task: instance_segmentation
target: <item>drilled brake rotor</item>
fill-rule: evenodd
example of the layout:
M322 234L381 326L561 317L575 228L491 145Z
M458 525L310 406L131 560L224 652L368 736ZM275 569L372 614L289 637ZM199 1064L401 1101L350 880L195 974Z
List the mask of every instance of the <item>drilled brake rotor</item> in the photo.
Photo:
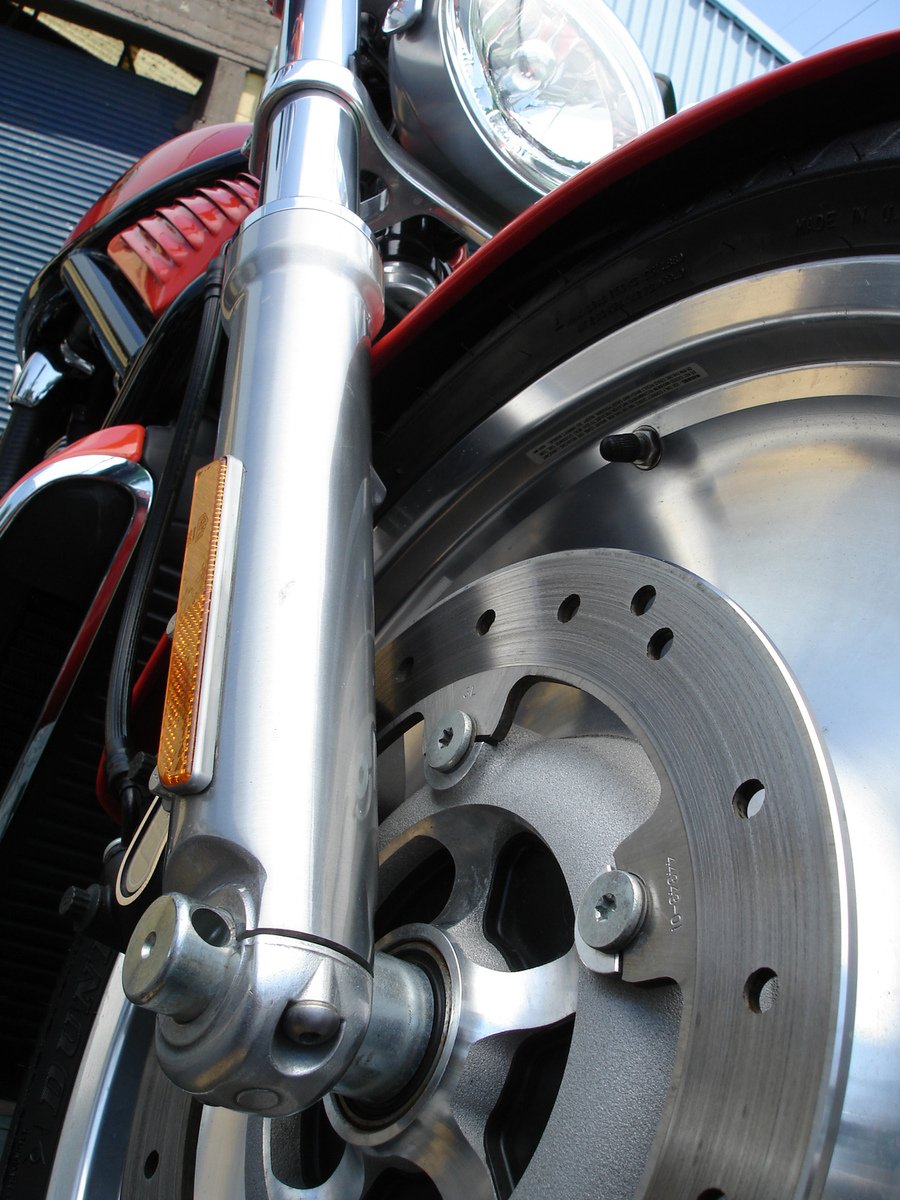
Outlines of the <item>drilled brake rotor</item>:
M472 929L483 920L487 883L478 899L471 883L492 853L477 844L496 842L498 811L536 832L559 862L576 908L591 879L611 863L641 878L648 893L648 916L618 962L579 943L573 1041L553 1115L515 1196L545 1195L555 1179L567 1196L617 1196L629 1173L608 1170L611 1192L600 1186L604 1157L624 1147L614 1125L647 1123L647 1110L656 1110L640 1195L691 1200L806 1195L825 1175L831 1123L840 1106L852 1006L850 921L840 811L828 758L799 688L767 637L730 599L679 567L621 550L553 554L499 571L446 600L380 652L377 665L382 748L421 715L426 739L450 711L471 716L477 739L463 762L404 801L382 827L382 886L392 886L392 863L417 836L443 843L455 860L458 881L435 925L471 958L485 953ZM574 763L575 745L508 732L530 681L555 680L592 695L621 719L632 738L604 738ZM659 1080L631 1108L622 1093L654 1072L645 1060L662 1017L635 982L675 980L684 1003L676 1045L658 1104ZM358 1138L362 1154L397 1155L437 1173L439 1194L493 1195L486 1172L471 1171L462 1190L436 1168L441 1131L427 1129L432 1105L411 1135L408 1125L374 1149ZM457 1125L471 1157L484 1159L477 1122L459 1116L466 1103L447 1078L441 1104L457 1111ZM611 987L625 1016L598 1026ZM630 1030L621 1046L608 1047L614 1029ZM459 1000L464 1022L473 1018L465 994ZM545 1024L564 1015L548 1003ZM621 979L602 974L619 967Z

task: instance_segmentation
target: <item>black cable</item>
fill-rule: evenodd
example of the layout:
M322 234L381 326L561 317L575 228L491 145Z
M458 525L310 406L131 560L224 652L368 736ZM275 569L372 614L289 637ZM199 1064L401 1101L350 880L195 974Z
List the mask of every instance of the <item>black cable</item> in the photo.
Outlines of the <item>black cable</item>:
M11 407L7 425L0 442L0 496L4 495L34 463L36 449L39 445L39 436L41 415L39 409L13 404Z
M221 337L219 310L223 276L223 259L217 258L207 270L199 332L183 402L174 429L171 449L161 476L139 544L113 656L105 718L106 773L111 791L121 804L123 831L128 836L139 818L140 788L130 777L129 718L132 681L140 633L161 556L163 540L187 471L215 369Z

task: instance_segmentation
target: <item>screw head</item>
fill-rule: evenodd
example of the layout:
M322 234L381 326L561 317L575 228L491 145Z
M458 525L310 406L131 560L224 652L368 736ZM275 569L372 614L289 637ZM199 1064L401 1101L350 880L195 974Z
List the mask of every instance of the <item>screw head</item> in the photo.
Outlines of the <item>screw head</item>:
M460 764L471 747L475 737L475 727L471 717L460 709L445 714L429 730L425 746L425 756L428 766L441 773L451 773Z
M234 1100L239 1107L250 1112L260 1112L274 1107L281 1102L281 1096L275 1091L264 1088L244 1089L235 1095Z
M578 931L586 944L595 949L608 952L621 948L633 939L642 925L646 912L646 896L643 883L637 876L625 871L610 869L597 877L589 886L581 900L577 917Z
M340 1014L334 1006L326 1001L310 1000L297 1000L291 1002L286 1006L281 1023L282 1030L289 1039L298 1045L306 1047L317 1047L333 1040L340 1031L342 1020Z

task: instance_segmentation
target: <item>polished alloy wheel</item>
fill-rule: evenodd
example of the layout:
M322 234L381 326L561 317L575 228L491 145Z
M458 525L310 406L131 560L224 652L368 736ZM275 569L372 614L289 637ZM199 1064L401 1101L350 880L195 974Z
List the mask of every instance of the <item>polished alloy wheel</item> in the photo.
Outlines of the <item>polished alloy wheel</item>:
M900 1032L896 1012L900 920L881 889L898 863L895 673L900 637L895 611L900 535L894 514L900 494L900 268L893 258L803 264L739 280L672 305L596 342L499 405L386 514L376 531L382 820L380 946L430 970L440 1019L415 1086L374 1113L334 1097L304 1117L268 1123L214 1110L187 1111L176 1133L142 1120L161 1094L144 1084L122 1196L162 1195L153 1180L191 1175L194 1196L233 1200L383 1197L683 1197L688 1200L823 1196L830 1200L900 1195ZM116 1160L102 1139L115 1114L96 1102L140 1020L121 1015L111 995L108 1020L119 1041L98 1032L86 1061L52 1196L117 1195L72 1184ZM581 919L594 883L613 867L642 881L646 904L627 943L601 949L585 943ZM639 425L659 433L661 460L651 471L601 458L599 439Z

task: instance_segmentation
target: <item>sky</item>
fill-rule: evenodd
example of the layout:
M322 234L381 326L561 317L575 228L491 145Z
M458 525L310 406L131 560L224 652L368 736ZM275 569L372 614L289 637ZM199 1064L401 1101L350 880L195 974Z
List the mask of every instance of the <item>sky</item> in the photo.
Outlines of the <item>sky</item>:
M802 54L812 53L879 32L900 27L900 0L743 0L743 5Z

